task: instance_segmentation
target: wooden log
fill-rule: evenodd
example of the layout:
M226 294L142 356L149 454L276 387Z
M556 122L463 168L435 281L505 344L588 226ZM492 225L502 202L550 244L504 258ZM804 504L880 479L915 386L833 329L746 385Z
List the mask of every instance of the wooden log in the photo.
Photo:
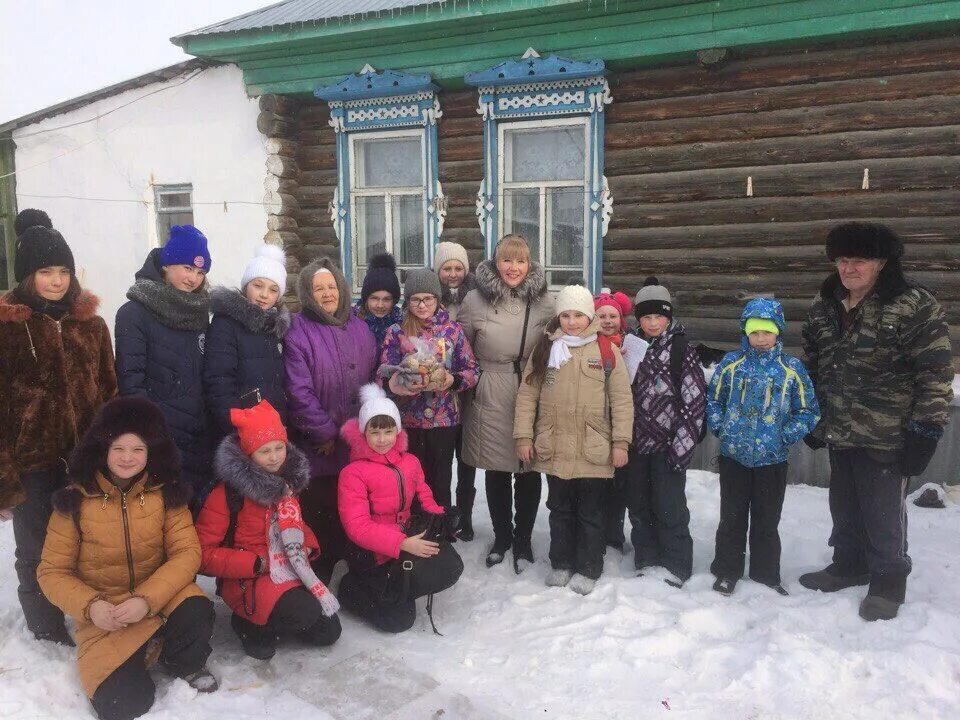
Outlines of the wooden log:
M721 304L709 304L692 306L683 304L683 314L696 317L721 318L731 321L738 322L743 310L744 303L727 305ZM776 298L783 307L787 322L801 322L806 316L812 301L812 296L801 298Z
M301 171L299 182L303 186L312 186L316 187L325 186L336 186L336 163L332 167L320 170L309 170ZM333 171L333 180L331 183L331 171Z
M264 180L264 189L270 191L275 191L294 194L299 187L297 180L288 178L282 178L272 174L268 174Z
M333 196L332 192L325 188L313 187L300 187L297 193L297 197L302 207L325 207L331 201Z
M321 257L327 257L334 261L339 265L340 261L340 250L339 246L335 246L312 243L304 246L303 250L298 256L302 264L305 265Z
M312 170L335 169L337 166L336 154L334 145L315 145L313 146L303 145L297 155L297 161L302 170L314 171Z
M259 107L261 111L266 111L271 112L279 116L294 116L299 108L300 104L298 100L292 96L272 94L259 96Z
M475 206L480 182L470 181L452 182L443 183L443 190L449 205L470 206Z
M950 190L883 193L864 193L852 196L781 198L748 198L682 203L658 203L626 204L618 206L612 221L616 227L660 227L738 223L812 220L817 219L842 219L858 217L882 217L953 216L960 215L960 192ZM460 210L454 206L450 213Z
M278 231L287 230L295 230L298 226L297 220L291 216L279 215L269 215L268 217L267 224L268 230L274 230Z
M267 191L264 195L263 202L268 214L283 215L296 215L300 208L299 204L295 196L285 193Z
M484 173L483 164L481 160L472 160L453 162L441 161L439 168L439 174L441 183L464 181L472 181L478 183L483 179Z
M811 163L782 166L759 166L731 169L707 169L703 170L616 176L609 178L612 192L617 203L632 202L674 202L742 197L746 195L748 176L753 197L861 193L865 168L869 170L869 191L878 191L955 188L960 187L960 156L934 156L928 157L856 160L825 163Z
M257 127L260 132L268 137L272 137L293 138L296 132L296 125L293 121L270 112L261 112L258 117L257 122Z
M469 251L482 251L484 247L483 237L478 225L475 221L472 227L452 227L445 225L441 240L459 243Z
M758 88L663 99L628 102L615 101L606 111L608 123L639 122L683 118L713 116L734 113L752 113L874 100L896 100L936 95L952 95L960 91L960 71L952 70L871 78L863 78L778 87Z
M438 143L438 156L441 162L468 160L483 161L483 135L447 138L439 138Z
M449 118L445 115L441 119L438 125L438 137L447 139L452 138L477 137L482 137L483 131L483 122L481 117L475 114L474 116L463 118Z
M297 179L299 176L300 170L296 160L291 157L280 155L267 155L265 163L268 172L279 177Z
M605 146L611 148L645 147L701 142L712 142L774 137L793 137L859 130L953 125L960 123L960 96L936 96L921 99L849 103L818 108L805 108L756 113L737 113L706 118L685 118L670 120L629 123L607 124L605 134Z
M297 136L301 144L306 147L320 145L334 145L336 141L336 134L330 126L318 127L312 128L301 128Z
M755 246L767 247L790 246L825 242L826 233L836 224L836 220L828 219L805 222L788 222L686 226L654 228L611 227L604 239L604 250L713 247L718 249ZM916 243L960 243L960 225L954 217L919 217L915 218L863 217L889 226L898 232L909 246L908 255Z
M301 105L298 115L300 122L318 124L325 123L330 119L329 107L325 101L314 100L316 101L304 101Z
M858 45L851 48L828 48L816 51L781 52L767 57L736 59L721 67L706 69L693 64L677 67L639 70L615 75L611 80L612 93L618 102L702 94L728 90L796 84L847 78L882 76L898 73L919 72L960 68L960 50L954 37L911 42Z
M329 217L326 217L326 224L317 226L309 225L301 225L298 231L305 242L324 245L337 245L338 243L335 230L330 223Z
M292 249L302 245L301 239L297 232L287 231L268 230L264 237L264 242L271 244L276 245L285 249Z
M274 138L268 138L265 143L265 147L268 154L288 156L289 157L295 157L300 147L300 142L294 139Z
M874 158L911 157L930 155L960 155L960 125L930 128L913 128L828 134L819 136L775 138L740 142L715 142L659 147L624 149L606 148L605 153L605 172L607 176L689 170L703 168L762 166Z

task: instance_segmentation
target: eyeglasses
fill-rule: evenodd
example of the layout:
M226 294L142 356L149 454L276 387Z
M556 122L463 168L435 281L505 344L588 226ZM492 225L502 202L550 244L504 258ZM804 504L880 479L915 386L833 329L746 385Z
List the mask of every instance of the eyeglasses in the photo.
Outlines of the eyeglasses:
M426 298L411 298L407 300L409 304L414 307L425 307L430 306L436 303L436 298L433 296L429 296Z

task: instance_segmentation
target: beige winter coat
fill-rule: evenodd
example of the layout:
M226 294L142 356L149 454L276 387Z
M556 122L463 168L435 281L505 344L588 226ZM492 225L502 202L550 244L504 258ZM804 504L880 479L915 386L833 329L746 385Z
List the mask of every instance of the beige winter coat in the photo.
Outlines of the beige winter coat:
M614 477L611 448L627 449L632 437L634 414L634 404L627 372L618 347L611 345L615 364L607 382L598 343L592 342L585 346L569 348L572 358L557 370L548 369L544 382L531 385L526 381L533 367L528 364L516 404L514 432L517 447L533 445L535 453L533 469L562 479ZM598 332L599 323L596 319L580 336L585 336ZM549 336L554 341L564 334L559 330Z
M532 262L528 276L514 292L501 280L493 260L480 263L476 271L477 288L468 293L461 307L458 318L471 345L481 370L480 380L467 407L464 421L462 457L465 463L487 470L516 473L522 470L516 455L513 434L514 411L520 380L513 363L519 358L521 370L548 321L553 317L554 300L547 292L544 271L540 265ZM522 352L520 347L526 302L530 304L528 330Z

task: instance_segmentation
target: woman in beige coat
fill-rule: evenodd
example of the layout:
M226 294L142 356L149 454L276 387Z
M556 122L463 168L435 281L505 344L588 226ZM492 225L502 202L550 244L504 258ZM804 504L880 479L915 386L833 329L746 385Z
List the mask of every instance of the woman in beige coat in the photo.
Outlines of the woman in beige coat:
M519 235L507 235L498 243L494 259L482 262L475 271L477 287L466 295L458 318L470 343L482 373L466 413L463 432L463 460L470 465L484 469L487 499L495 535L494 543L486 560L488 567L499 564L512 545L515 571L521 572L525 564L533 562L531 536L541 495L541 476L516 460L513 437L514 410L524 365L548 321L553 317L553 301L548 293L544 269L531 259L529 247ZM516 477L515 490L511 492L511 475ZM517 517L512 514L515 500Z
M606 484L614 474L614 468L625 466L633 424L634 409L628 374L618 348L605 336L598 335L599 321L595 319L592 294L582 286L567 286L557 295L557 318L550 322L535 348L526 369L516 405L514 433L518 459L547 474L549 492L547 504L550 514L550 558L553 570L546 579L549 586L566 586L583 595L590 593L602 571L604 544L602 503Z

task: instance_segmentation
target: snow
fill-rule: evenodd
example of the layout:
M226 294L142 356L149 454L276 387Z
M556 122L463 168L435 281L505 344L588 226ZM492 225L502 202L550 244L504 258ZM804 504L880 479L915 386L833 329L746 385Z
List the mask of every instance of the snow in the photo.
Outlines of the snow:
M517 578L509 560L489 571L482 561L492 535L485 505L476 507L477 540L457 545L467 567L459 585L435 599L435 618L442 637L433 636L422 608L414 629L400 636L383 635L345 616L343 637L333 648L322 650L283 644L274 660L265 664L243 656L220 600L211 666L223 682L220 692L200 697L183 683L158 676L158 694L150 720L278 717L349 720L446 720L680 718L960 718L960 565L955 556L960 507L949 502L946 510L924 510L909 504L911 545L915 568L899 619L867 625L856 615L863 587L828 595L806 591L795 581L799 574L829 562L827 492L821 488L789 486L781 526L784 580L789 598L744 579L729 599L712 592L709 571L720 500L715 474L691 471L688 482L696 575L679 591L652 576L634 577L631 557L609 550L603 576L592 594L583 598L567 588L546 588L548 533L546 508L541 509L533 542L537 563ZM29 640L16 599L12 533L8 522L0 529L0 718L91 718L77 679L72 651Z

